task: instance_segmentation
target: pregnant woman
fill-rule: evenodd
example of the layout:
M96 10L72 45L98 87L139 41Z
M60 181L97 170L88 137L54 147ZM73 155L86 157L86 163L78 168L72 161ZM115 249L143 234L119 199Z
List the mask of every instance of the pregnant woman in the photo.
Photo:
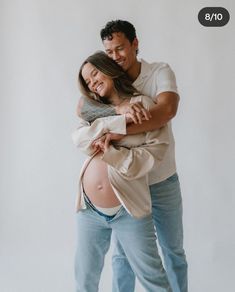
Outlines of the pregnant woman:
M171 291L168 280L157 249L155 232L151 215L151 202L148 183L148 173L154 165L159 165L168 146L168 131L167 127L154 131L141 134L126 136L118 142L109 145L110 135L126 135L126 124L132 120L129 114L97 119L91 124L79 118L79 126L73 134L73 140L76 146L90 157L85 163L82 169L79 182L79 191L77 199L77 226L78 238L75 263L75 272L77 288L77 292L94 292L98 291L100 277L104 262L104 258L110 244L111 233L114 232L122 246L133 270L146 291L151 292L157 291L162 292ZM86 98L94 99L117 106L127 99L132 103L137 102L142 102L145 108L149 109L154 104L151 99L138 93L121 67L102 52L98 52L87 58L80 68L79 77L80 88Z

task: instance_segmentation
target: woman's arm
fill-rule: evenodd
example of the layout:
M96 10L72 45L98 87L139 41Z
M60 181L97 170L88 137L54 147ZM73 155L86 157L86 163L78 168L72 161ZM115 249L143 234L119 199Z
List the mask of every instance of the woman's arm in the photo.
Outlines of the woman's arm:
M110 105L104 104L95 100L90 99L82 96L79 100L77 107L77 116L91 123L92 122L98 118L112 116L116 115L115 107Z
M113 133L125 135L126 133L126 124L133 122L137 124L143 122L135 114L129 113L125 113L125 114L113 116L105 117L101 117L94 120L91 124L83 119L79 117L78 120L79 121L78 128L74 131L72 135L72 139L75 145L80 148L81 151L88 155L93 155L96 150L92 145L92 142L106 133ZM133 102L132 105L136 107L134 111L138 110L139 105L142 100L137 100L135 104Z
M102 159L108 164L116 169L122 176L124 178L128 180L133 180L144 176L152 169L153 165L160 165L163 158L168 147L169 143L168 127L166 126L159 130L151 132L146 134L146 139L145 144L129 149L125 147L120 147L116 148L111 145L108 148L107 146L103 149L104 153Z
M90 155L94 154L96 148L92 147L92 142L103 135L108 132L126 135L126 119L125 115L120 115L118 116L112 116L103 118L99 118L95 120L92 124L83 120L83 119L79 118L78 128L72 133L72 138L73 142L79 149L85 153L85 154Z
M125 135L126 133L126 124L131 122L134 120L137 124L139 119L135 117L132 113L126 113L125 115L121 115L113 116L98 118L91 124L83 119L79 117L79 123L78 128L74 131L72 135L72 139L75 145L83 152L88 155L93 155L96 150L97 149L92 146L92 142L106 133L113 133ZM137 106L143 103L145 109L148 111L153 102L151 99L143 96L139 96L131 99L131 104Z

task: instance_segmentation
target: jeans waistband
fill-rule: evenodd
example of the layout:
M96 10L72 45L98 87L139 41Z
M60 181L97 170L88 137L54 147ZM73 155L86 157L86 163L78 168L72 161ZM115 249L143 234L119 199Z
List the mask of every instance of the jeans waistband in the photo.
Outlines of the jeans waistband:
M107 222L108 221L109 221L113 219L116 215L116 214L109 216L111 215L107 215L103 213L98 210L97 209L92 203L84 191L83 191L85 202L99 215L105 218Z

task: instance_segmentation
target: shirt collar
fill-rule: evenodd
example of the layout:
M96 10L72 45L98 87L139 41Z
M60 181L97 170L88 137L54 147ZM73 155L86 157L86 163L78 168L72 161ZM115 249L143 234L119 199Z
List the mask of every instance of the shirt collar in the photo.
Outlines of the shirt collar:
M139 75L135 81L134 81L133 85L137 87L148 77L151 72L151 65L144 60L142 59L140 59L141 65L141 70Z

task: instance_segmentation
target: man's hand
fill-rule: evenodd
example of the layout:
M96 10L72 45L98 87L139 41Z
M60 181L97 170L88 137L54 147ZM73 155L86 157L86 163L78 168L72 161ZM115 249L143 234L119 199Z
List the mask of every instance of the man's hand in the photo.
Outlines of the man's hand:
M156 105L152 107L150 111L151 111L152 117L149 121L144 121L141 125L137 125L132 123L127 125L127 134L136 134L144 132L152 131L160 128L165 125L176 115L179 101L179 97L177 93L173 92L162 92L157 96L155 97L155 101Z
M149 111L144 108L141 102L131 103L127 99L122 102L122 103L115 107L116 113L119 114L126 114L130 115L128 116L131 120L131 122L133 121L136 125L137 123L141 124L143 120L149 120L151 117L151 115Z
M126 122L126 124L134 123L137 124L141 124L142 122L143 119L144 121L144 117L142 117L139 121L137 118L136 114L133 114L129 112L125 114Z

